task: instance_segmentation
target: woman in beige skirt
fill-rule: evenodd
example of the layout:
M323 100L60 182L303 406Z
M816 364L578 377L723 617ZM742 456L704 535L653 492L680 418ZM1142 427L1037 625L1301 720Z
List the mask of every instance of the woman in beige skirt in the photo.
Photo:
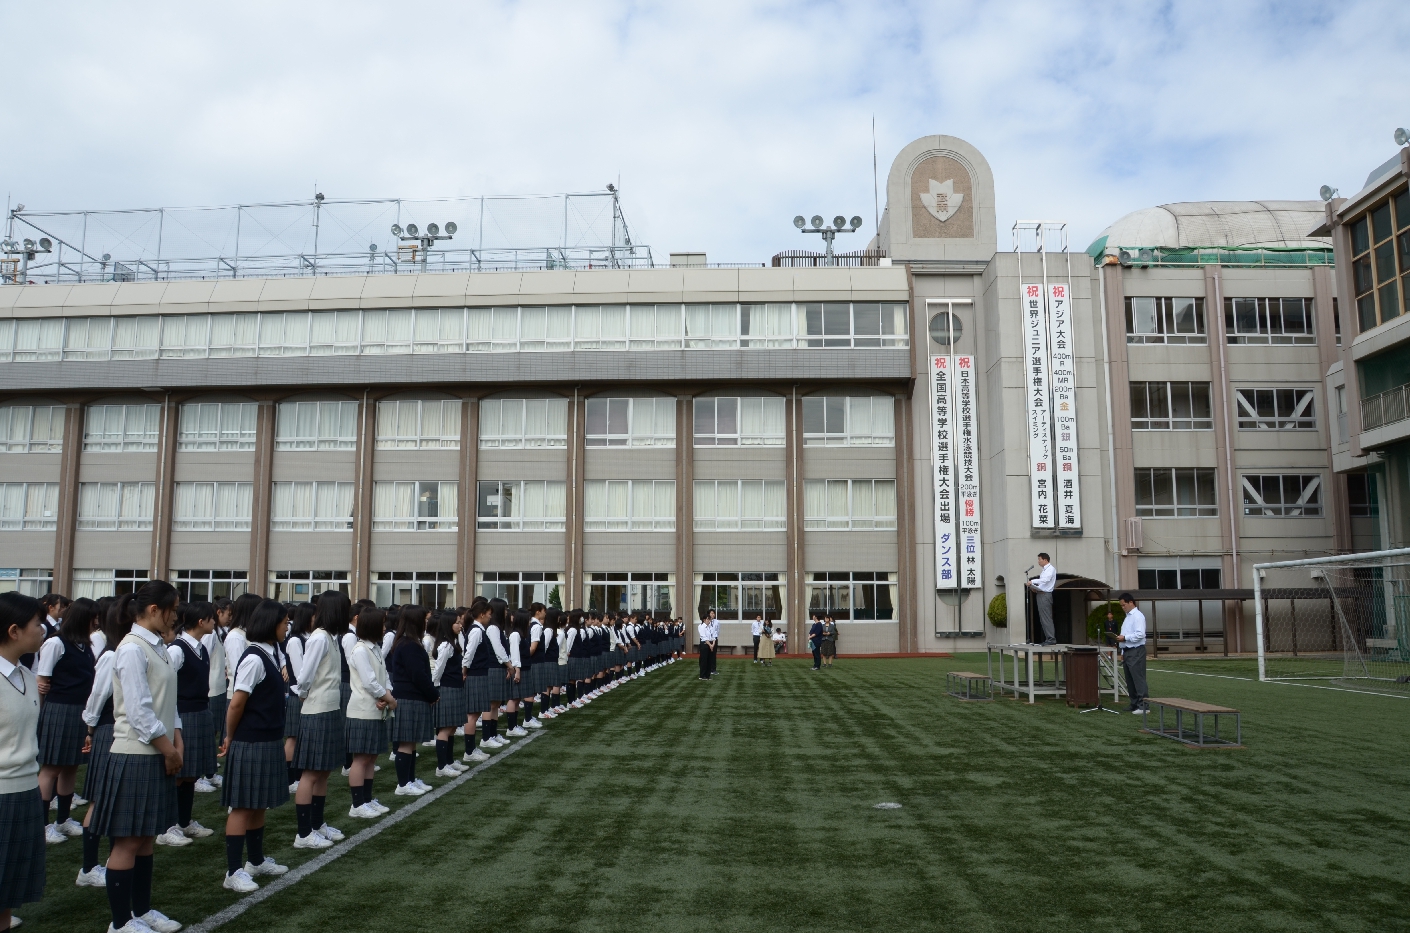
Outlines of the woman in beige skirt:
M770 622L766 621L759 641L758 654L758 659L765 667L771 667L775 654L774 643L772 637L773 630Z

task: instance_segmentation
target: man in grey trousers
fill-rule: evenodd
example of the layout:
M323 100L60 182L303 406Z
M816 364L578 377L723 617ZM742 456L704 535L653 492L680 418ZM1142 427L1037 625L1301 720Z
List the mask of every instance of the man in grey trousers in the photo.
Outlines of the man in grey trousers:
M1035 600L1043 635L1042 645L1047 646L1056 644L1053 616L1053 592L1055 587L1057 572L1046 552L1040 552L1037 557L1040 568L1039 576L1028 581L1027 585L1035 594Z
M1125 615L1117 641L1121 656L1131 702L1130 711L1138 714L1146 709L1148 701L1146 670L1146 620L1130 592L1120 594L1120 603Z

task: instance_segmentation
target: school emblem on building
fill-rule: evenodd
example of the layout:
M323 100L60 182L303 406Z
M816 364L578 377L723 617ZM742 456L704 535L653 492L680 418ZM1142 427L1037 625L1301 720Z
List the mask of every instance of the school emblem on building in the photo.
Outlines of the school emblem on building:
M964 199L963 193L955 193L953 179L940 182L932 178L929 182L929 193L922 192L919 196L927 211L937 220L943 223L949 220L960 208Z

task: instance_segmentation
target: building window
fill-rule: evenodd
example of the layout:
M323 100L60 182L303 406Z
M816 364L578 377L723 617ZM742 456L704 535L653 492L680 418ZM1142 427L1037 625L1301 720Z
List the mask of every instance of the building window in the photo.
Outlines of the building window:
M171 315L161 317L160 357L165 358L202 358L208 356L210 343L209 334L211 316L207 314L198 315Z
M1236 392L1238 415L1238 428L1246 430L1315 430L1317 426L1314 402L1314 390L1309 388L1275 389L1239 388Z
M906 345L908 305L891 303L810 303L799 306L799 345L809 347L874 347Z
M585 443L587 447L674 447L676 430L676 401L672 398L592 398L585 401L586 431Z
M54 361L61 359L65 322L63 318L43 318L39 319L20 319L13 324L13 361L20 362Z
M1337 409L1336 416L1338 431L1338 439L1340 443L1348 443L1347 397L1345 386L1337 386L1336 391L1336 405Z
M1218 567L1206 567L1198 568L1173 566L1165 568L1138 567L1138 588L1143 589L1173 590L1178 589L1220 589L1222 572Z
M279 403L277 410L275 450L328 450L335 449L352 450L356 448L358 403L354 401L302 401Z
M1346 475L1349 515L1353 517L1373 517L1379 515L1375 477L1367 473L1352 473Z
M0 592L16 592L37 598L52 592L52 569L0 568Z
M741 306L740 317L740 345L744 347L773 348L783 348L792 347L794 342L794 324L793 305L784 303L746 304Z
M272 484L271 517L271 529L278 531L349 531L353 528L354 482L277 482Z
M584 530L592 531L675 531L675 482L667 480L590 480L585 483Z
M250 313L212 315L210 354L212 358L252 357L258 355L258 314Z
M350 593L349 571L270 571L269 576L273 599L283 602L307 602L312 596L331 590L336 590L346 594Z
M57 512L59 492L59 483L2 483L0 487L0 530L55 530L57 526Z
M373 531L455 531L458 527L458 482L419 481L380 481L374 483Z
M477 487L477 528L481 530L545 531L563 531L566 518L566 484L561 481L480 481Z
M1312 298L1225 298L1225 311L1227 339L1228 344L1312 344L1316 342L1314 327Z
M785 399L778 396L739 398L696 398L693 405L693 436L695 446L780 446L784 444L785 422Z
M497 598L504 599L512 609L527 609L535 602L563 609L560 586L562 578L560 572L487 571L475 574L477 595L490 599Z
M117 530L150 531L153 526L155 484L150 482L131 482L127 483L79 483L78 530Z
M233 599L248 592L247 570L174 570L171 575L173 584L179 592L181 600L188 602L209 601L225 598Z
M412 571L382 572L372 573L372 597L379 607L417 605L429 609L441 609L456 606L456 574L452 572Z
M119 597L132 593L148 581L150 573L145 569L74 569L73 598L86 598L95 600L104 597Z
M1130 384L1131 396L1131 426L1133 430L1213 430L1209 382L1134 382Z
M588 574L585 588L586 606L589 611L625 613L648 613L654 616L669 617L673 611L674 574L643 572L596 572Z
M894 480L809 480L804 483L805 525L806 530L876 530L896 528L896 486Z
M1243 494L1244 514L1248 516L1320 516L1322 512L1320 497L1321 475L1262 475L1246 474L1241 477Z
M178 450L187 451L212 450L254 450L258 405L253 402L183 403L180 407L178 434Z
M744 480L695 481L694 494L695 519L694 525L695 531L761 531L782 530L786 528L785 485L783 481Z
M1163 517L1213 517L1218 515L1215 470L1198 468L1136 468L1135 475L1136 509L1138 517L1158 518Z
M479 445L482 449L509 448L566 448L568 399L562 398L542 399L487 399L480 403L480 432Z
M1352 256L1352 278L1356 299L1359 328L1363 332L1401 315L1410 309L1410 233L1410 191L1404 191L1375 207L1349 225Z
M1155 604L1155 611L1148 610L1148 634L1163 640L1197 641L1201 638L1222 640L1224 623L1222 607L1220 600L1195 599L1196 593L1190 591L1188 599L1163 599ZM1138 587L1143 590L1179 591L1216 590L1222 588L1222 559L1217 556L1183 556L1138 557ZM1118 610L1112 626L1119 627L1121 615Z
M11 453L62 452L65 411L64 406L35 406L14 405L0 407L0 450Z
M708 611L713 610L720 621L754 620L760 614L773 621L784 620L786 586L783 582L785 574L766 572L717 572L696 574L697 602L697 617L703 618Z
M377 402L376 447L382 449L460 449L461 402L457 400L395 400Z
M1208 340L1202 299L1170 297L1131 297L1126 299L1127 342L1133 344L1206 344Z
M894 401L890 396L812 396L802 399L804 446L895 446Z
M110 359L119 360L154 359L159 356L159 345L160 318L156 316L144 316L140 317L115 317L113 321Z
M253 484L238 482L177 482L175 489L172 529L176 531L250 531L251 525Z
M88 451L156 451L158 444L161 406L157 404L90 405L86 411L83 450Z
M809 601L809 615L821 617L830 615L836 620L865 621L894 620L898 574L882 572L810 572L805 575Z
M574 345L576 349L624 350L628 347L628 333L627 308L623 305L596 306L587 305L574 307Z

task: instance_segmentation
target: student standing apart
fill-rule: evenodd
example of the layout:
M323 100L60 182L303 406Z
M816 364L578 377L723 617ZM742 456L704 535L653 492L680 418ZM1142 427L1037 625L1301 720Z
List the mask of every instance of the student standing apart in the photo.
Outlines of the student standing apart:
M699 680L709 680L713 670L713 656L715 648L715 643L712 639L713 629L714 610L709 610L698 625L700 667L699 674Z
M759 654L761 639L765 625L764 620L762 615L757 615L755 620L751 625L751 634L753 646L753 657L754 663L758 663L760 659Z
M809 646L813 659L813 671L821 670L822 654L822 641L824 630L822 622L817 616L813 616L809 632Z
M352 689L346 721L346 744L354 758L348 774L352 800L349 817L371 820L390 811L374 797L373 788L377 757L386 749L390 740L389 718L398 704L389 691L387 672L380 645L385 623L385 613L374 608L364 608L357 616L355 643L349 655L350 681Z
M82 826L70 816L74 796L76 773L82 758L87 731L81 715L95 677L95 663L90 638L96 618L96 605L92 600L80 599L67 606L57 632L46 640L38 653L35 671L42 701L39 725L39 785L46 813L57 794L57 819L46 827L46 843L55 844L82 835Z
M47 810L42 808L39 786L39 756L38 729L40 706L37 680L31 671L20 664L21 655L38 653L46 637L41 617L43 606L38 600L12 591L0 594L0 680L5 681L0 686L0 930L8 930L19 921L10 914L13 909L42 898L46 879L45 824Z

